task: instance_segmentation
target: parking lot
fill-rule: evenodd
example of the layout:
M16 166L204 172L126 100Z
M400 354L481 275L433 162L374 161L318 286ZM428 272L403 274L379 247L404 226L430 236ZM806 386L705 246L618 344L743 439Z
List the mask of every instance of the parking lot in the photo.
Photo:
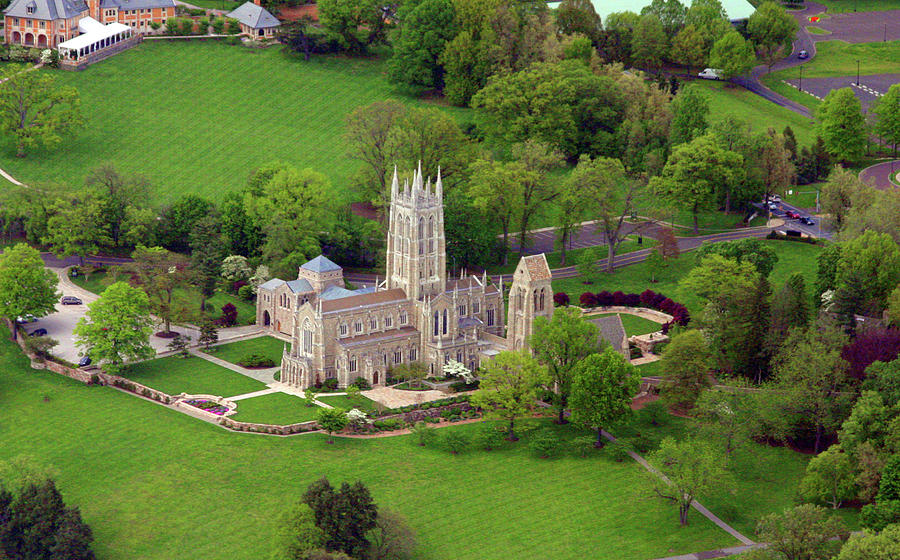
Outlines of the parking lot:
M900 83L900 74L877 74L879 75L860 76L860 85L856 86L856 76L849 76L833 78L803 78L802 83L802 90L813 95L818 98L823 99L831 90L850 87L862 104L863 109L867 111L872 104L883 96L893 84ZM787 83L799 89L801 85L798 75L797 79L786 80Z

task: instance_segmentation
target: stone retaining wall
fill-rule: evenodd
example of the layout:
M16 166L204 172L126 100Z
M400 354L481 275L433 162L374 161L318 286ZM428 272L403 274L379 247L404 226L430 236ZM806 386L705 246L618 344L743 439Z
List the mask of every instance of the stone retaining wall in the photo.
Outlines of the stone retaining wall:
M286 425L277 425L243 422L233 420L227 417L217 417L220 425L230 430L280 435L286 435L314 431L319 429L316 421L310 421Z
M674 317L666 313L656 310L644 307L608 306L598 306L598 307L582 309L584 314L599 313L623 313L643 316L650 320L656 320L657 322L664 323L673 321Z

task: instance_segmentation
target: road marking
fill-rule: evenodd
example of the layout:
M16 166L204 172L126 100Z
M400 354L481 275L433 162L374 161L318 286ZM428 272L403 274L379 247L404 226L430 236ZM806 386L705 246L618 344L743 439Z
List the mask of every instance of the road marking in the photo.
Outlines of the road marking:
M798 85L793 84L785 80L781 80L783 83L789 86L794 88L803 93L805 93L819 100L823 99L819 96L808 91L799 89Z
M874 96L879 97L883 97L884 94L867 86L863 84L858 84L854 82L851 82L850 85L866 92Z

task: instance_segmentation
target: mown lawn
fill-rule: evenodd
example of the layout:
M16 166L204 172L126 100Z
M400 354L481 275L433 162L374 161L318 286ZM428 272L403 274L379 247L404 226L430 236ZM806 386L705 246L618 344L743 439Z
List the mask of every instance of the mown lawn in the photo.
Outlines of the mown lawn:
M581 294L587 291L598 292L605 290L612 292L620 290L626 293L641 293L648 288L661 293L686 306L693 315L701 310L701 300L694 294L678 286L678 281L683 278L696 263L696 258L693 252L687 252L670 262L657 276L658 282L651 284L646 262L642 262L619 269L612 273L599 272L587 278L593 284L584 284L584 277L580 277L553 281L554 292L566 292L576 306ZM774 290L778 289L793 272L802 272L806 283L809 292L815 280L816 266L816 257L821 247L804 243L786 241L769 240L764 241L776 250L779 260L769 278Z
M11 341L0 342L0 447L3 458L26 454L52 469L66 501L79 507L93 531L98 560L138 559L161 560L191 556L190 551L214 550L237 560L269 558L281 514L298 501L308 484L324 475L336 483L364 480L379 505L400 511L419 535L418 560L445 560L525 558L582 559L589 550L592 557L640 560L734 545L734 539L698 516L686 527L679 527L674 507L651 497L643 470L632 462L616 463L599 454L582 460L570 452L550 461L536 458L528 447L528 438L492 452L468 451L454 457L439 447L419 448L407 437L339 439L331 446L319 433L285 438L231 432L110 388L88 387L45 371L32 371ZM569 437L582 434L571 427L552 428ZM478 425L464 425L445 429L471 433Z
M819 0L817 1L827 7L827 13L836 13L857 12L876 11L893 10L900 9L900 0Z
M23 159L16 158L9 139L0 140L0 167L23 182L55 182L79 187L90 170L112 161L123 174L142 173L150 180L156 203L170 202L183 194L194 193L218 201L224 193L242 188L253 169L275 159L319 171L331 179L336 202L349 197L349 178L361 164L347 156L348 147L343 140L346 116L358 106L390 98L422 104L395 91L384 76L382 60L317 56L309 62L283 54L280 48L254 49L228 45L220 41L148 41L80 72L52 71L59 85L72 85L79 90L85 126L74 138L67 139L59 150L36 150ZM467 111L447 108L453 115L467 115Z
M278 392L236 401L238 412L229 418L239 421L283 425L314 420L321 407L317 406L309 407L305 406L304 402L300 397Z
M237 324L242 325L253 324L256 320L256 310L254 302L248 302L234 295L218 290L206 303L213 306L212 317L219 317L222 307L229 303L233 304L238 311ZM108 285L115 281L113 275L106 272L95 272L87 276L81 275L71 278L74 283L98 295L102 293ZM188 320L198 320L193 315L198 313L200 305L200 294L193 286L175 290L175 296L183 309L188 315ZM122 276L118 280L124 280L128 277Z
M625 313L620 313L619 315L626 333L629 337L637 335L641 335L656 332L660 330L661 324L655 322L641 317ZM610 314L603 314L591 316L596 317L616 314L612 313Z
M195 356L185 357L169 356L130 365L121 375L137 382L165 392L171 395L176 395L182 392L193 394L208 394L226 397L238 395L266 389L265 384Z
M900 59L900 41L852 44L836 40L816 42L816 56L803 65L803 78L856 76L857 70L857 61L859 61L859 71L862 76L873 74L896 73L900 70L898 63Z
M287 343L274 337L268 336L262 336L255 338L211 347L208 353L215 357L229 362L235 364L244 357L253 354L260 354L273 360L276 364L280 364L284 347Z
M548 264L551 269L578 265L581 256L589 249L585 248L568 249L565 254L566 260L564 265L561 261L562 254L559 250L551 253L546 253ZM640 245L637 241L637 236L630 236L620 244L615 255L620 255L643 249L654 247L658 242L653 238L643 237ZM496 265L488 268L488 274L512 274L519 262L518 254L512 251L507 265ZM600 247L600 258L606 258L606 244Z
M736 116L749 123L754 131L764 132L769 128L775 128L778 133L782 132L786 126L791 126L800 145L809 145L815 138L812 122L804 117L785 108L776 105L742 88L719 82L699 80L686 87L698 87L703 89L709 97L710 112L709 117L710 123L718 122L728 116Z
M358 395L354 400L345 395L335 395L333 396L317 397L317 400L333 407L348 410L355 408L365 412L371 412L375 410L376 403L370 399L362 395Z

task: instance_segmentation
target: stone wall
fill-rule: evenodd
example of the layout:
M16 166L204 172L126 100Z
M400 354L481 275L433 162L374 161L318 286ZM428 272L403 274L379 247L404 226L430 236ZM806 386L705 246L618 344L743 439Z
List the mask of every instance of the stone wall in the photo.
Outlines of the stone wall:
M279 435L288 435L319 430L316 420L286 425L277 425L253 423L237 421L231 419L227 417L218 417L218 423L224 427L236 431L252 432L259 433Z

